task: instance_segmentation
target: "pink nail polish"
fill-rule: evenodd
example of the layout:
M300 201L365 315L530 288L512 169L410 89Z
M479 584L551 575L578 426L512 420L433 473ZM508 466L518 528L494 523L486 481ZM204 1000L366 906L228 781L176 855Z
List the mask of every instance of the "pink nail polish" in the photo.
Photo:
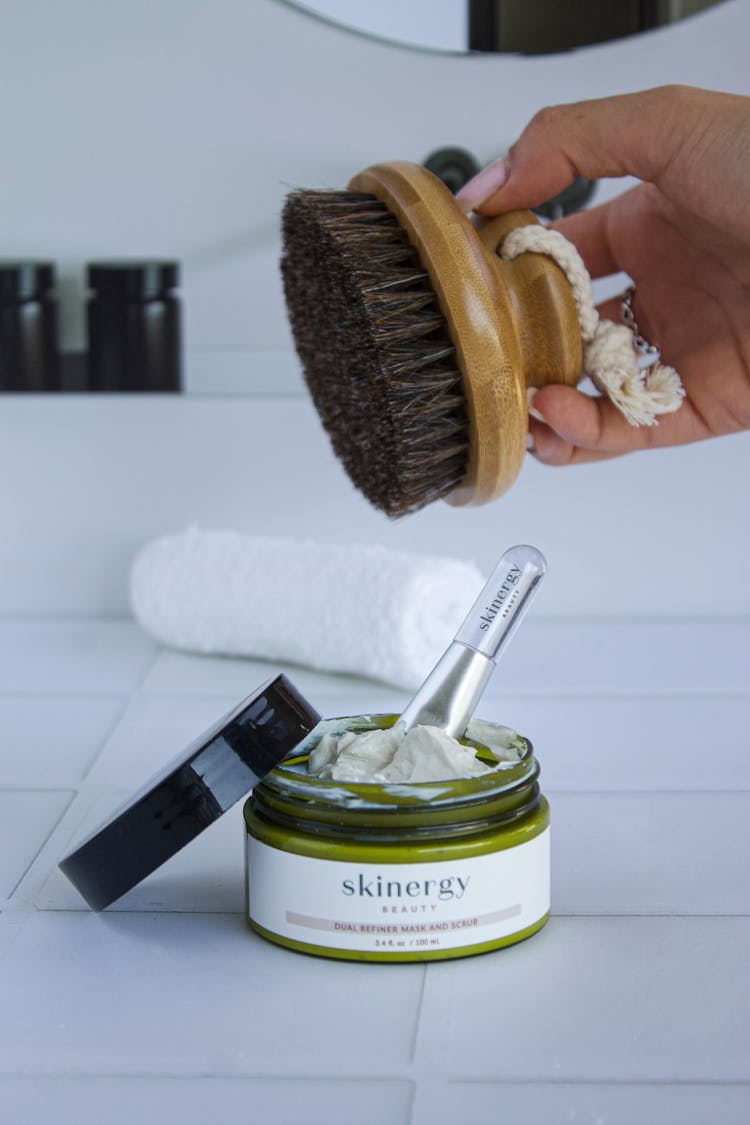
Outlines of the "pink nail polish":
M464 185L456 195L456 199L463 209L468 211L476 208L489 198L505 184L508 176L508 169L507 158L502 158L489 165Z
M539 421L544 422L545 420L541 413L533 406L534 399L537 393L538 388L534 387L529 387L527 391L528 411L531 417L532 417Z

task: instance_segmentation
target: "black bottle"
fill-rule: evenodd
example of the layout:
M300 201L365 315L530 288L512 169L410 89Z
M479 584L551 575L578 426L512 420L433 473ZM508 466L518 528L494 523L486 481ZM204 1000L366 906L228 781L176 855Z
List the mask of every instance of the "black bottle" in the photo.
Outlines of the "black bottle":
M178 284L179 269L176 262L160 261L105 261L88 263L88 285L93 292L88 304L89 374L89 389L101 391L142 392L175 392L181 389L180 303L174 292Z
M30 261L0 261L0 390L11 392L38 391L54 391L60 388L57 348L57 307L53 290L55 282L54 267L51 263Z

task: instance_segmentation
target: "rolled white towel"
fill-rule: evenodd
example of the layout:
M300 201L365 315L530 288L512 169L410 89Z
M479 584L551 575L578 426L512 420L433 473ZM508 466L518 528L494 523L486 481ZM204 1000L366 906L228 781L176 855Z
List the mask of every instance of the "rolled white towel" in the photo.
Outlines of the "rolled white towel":
M138 553L131 569L130 604L140 626L162 643L192 651L281 660L330 671L346 672L371 677L409 689L417 688L451 640L481 588L484 579L473 562L392 551L378 545L336 544L254 537L234 531L191 529L148 542Z

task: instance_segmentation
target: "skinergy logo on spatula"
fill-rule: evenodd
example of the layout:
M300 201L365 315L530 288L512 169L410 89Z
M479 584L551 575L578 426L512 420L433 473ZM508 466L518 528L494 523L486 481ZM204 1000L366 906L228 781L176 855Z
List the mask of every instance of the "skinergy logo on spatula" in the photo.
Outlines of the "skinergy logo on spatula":
M540 551L529 545L516 545L504 553L452 642L401 715L399 721L407 731L418 725L434 726L442 729L455 738L463 734L501 655L524 616L546 572L546 561Z

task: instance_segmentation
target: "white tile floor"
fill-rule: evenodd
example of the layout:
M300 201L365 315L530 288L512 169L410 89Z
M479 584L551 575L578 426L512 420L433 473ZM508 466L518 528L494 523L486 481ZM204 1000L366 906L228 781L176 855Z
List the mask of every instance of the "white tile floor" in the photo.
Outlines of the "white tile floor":
M0 1119L2 1125L179 1120L187 1125L237 1112L247 1119L285 1122L432 1125L463 1120L531 1125L746 1124L750 1117L750 680L750 625L739 623L612 624L530 623L519 636L480 708L481 715L516 725L536 742L553 814L553 919L529 942L488 956L428 966L347 964L294 955L255 938L244 925L240 807L236 807L198 841L103 915L91 915L55 866L74 840L210 722L267 677L269 665L162 653L126 622L14 620L0 623ZM379 684L289 667L287 672L324 714L399 708L404 695Z

